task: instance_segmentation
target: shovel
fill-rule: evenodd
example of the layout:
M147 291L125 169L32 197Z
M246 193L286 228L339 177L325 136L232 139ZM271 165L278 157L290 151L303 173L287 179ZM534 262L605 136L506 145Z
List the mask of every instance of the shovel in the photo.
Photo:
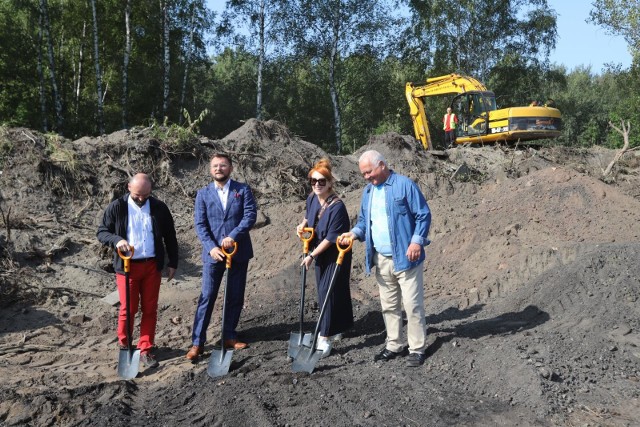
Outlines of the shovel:
M228 288L232 256L237 252L237 242L234 242L234 250L230 253L226 252L224 247L221 248L226 258L226 277L223 300L221 330L221 350L214 349L210 357L207 369L207 374L212 378L214 378L226 375L229 371L233 350L226 350L225 347L224 324L225 318L226 300Z
M130 255L126 256L118 249L118 255L124 260L125 284L125 301L126 323L127 349L120 349L118 367L117 373L120 377L128 380L136 377L139 371L140 353L139 349L133 350L130 327L130 302L129 283L130 261L134 253L134 247L130 245Z
M353 240L349 238L349 243L346 248L342 248L336 240L336 245L339 251L334 272L330 282L326 297L321 309L314 333L311 346L303 345L294 360L292 366L293 372L307 372L311 374L322 355L322 351L317 351L316 344L319 333L320 323L322 319L329 300L344 258L345 253L352 249Z
M305 265L301 265L302 277L299 311L299 332L291 332L290 337L287 355L292 359L296 357L302 345L310 345L312 335L309 333L305 334L303 330L305 291L307 269ZM300 235L300 238L303 242L303 259L309 254L309 243L314 236L314 229L310 227L305 227ZM310 233L309 237L304 238L304 233Z

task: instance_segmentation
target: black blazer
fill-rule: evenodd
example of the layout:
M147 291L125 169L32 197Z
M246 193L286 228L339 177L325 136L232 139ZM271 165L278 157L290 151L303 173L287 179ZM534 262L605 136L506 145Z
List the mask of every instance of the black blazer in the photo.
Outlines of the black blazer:
M165 263L165 254L168 254L168 266L174 268L178 267L178 246L173 218L166 204L153 197L149 197L150 209L157 266L158 271L163 270ZM104 212L102 222L97 231L97 238L101 243L114 249L113 265L116 272L124 275L124 263L114 246L122 239L127 239L128 204L129 192L123 196L110 203Z

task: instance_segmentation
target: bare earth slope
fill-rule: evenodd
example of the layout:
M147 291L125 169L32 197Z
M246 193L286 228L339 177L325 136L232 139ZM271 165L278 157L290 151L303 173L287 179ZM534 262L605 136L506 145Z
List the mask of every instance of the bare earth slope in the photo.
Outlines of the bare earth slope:
M605 149L514 149L497 146L457 148L440 153L422 152L411 137L391 133L374 137L353 156L332 156L292 134L280 123L251 121L221 140L182 141L162 137L162 129L138 129L74 141L55 139L24 129L3 129L0 135L0 287L0 425L67 426L247 426L451 426L640 426L640 262L640 158L636 151L626 155L606 184L598 178L615 153ZM355 221L363 182L357 170L358 154L372 147L384 153L393 169L414 179L421 187L434 214L424 272L430 356L422 368L406 368L402 360L374 364L373 357L383 346L385 338L375 279L364 275L362 243L355 243L352 279L355 326L311 374L293 373L286 352L290 332L297 330L301 243L293 231L303 215L307 172L315 160L328 155L334 164L339 191ZM129 175L139 171L151 173L156 183L154 194L172 208L179 236L181 259L177 280L162 285L156 345L160 368L142 371L134 381L117 378L116 307L102 300L116 289L108 252L94 239L101 212L110 200L124 192ZM251 263L244 311L239 329L250 348L234 352L229 375L213 380L206 375L206 362L220 330L220 306L215 309L204 362L193 365L184 359L200 283L200 247L193 229L193 202L197 189L208 183L207 161L217 149L232 153L235 177L252 185L261 208L258 223L252 233L256 256ZM312 331L318 313L313 278L308 275L305 330Z

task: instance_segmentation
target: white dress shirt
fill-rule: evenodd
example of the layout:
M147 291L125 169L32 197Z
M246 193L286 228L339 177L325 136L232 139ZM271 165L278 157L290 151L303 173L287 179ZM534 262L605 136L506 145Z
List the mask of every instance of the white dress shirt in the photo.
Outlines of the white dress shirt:
M231 180L229 179L221 189L217 184L215 186L223 208L223 210L226 210L227 201L230 188L230 184Z
M134 255L132 259L149 258L155 257L155 250L152 223L152 219L150 213L150 203L148 199L141 208L129 196L128 201L128 212L127 239L130 245L134 247Z

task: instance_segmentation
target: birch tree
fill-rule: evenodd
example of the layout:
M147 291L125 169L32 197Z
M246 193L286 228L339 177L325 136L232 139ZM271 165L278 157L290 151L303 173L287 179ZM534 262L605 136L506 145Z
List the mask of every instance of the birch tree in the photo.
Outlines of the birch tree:
M589 21L602 26L609 34L622 36L628 44L631 53L640 61L640 0L595 0L592 4L593 8L590 12L590 16Z
M37 44L38 55L37 58L37 71L39 79L39 88L40 104L40 108L42 119L42 125L44 132L48 132L47 106L46 102L45 89L45 81L43 69L42 44L43 44L43 17L41 13L39 16L39 24Z
M58 90L53 43L51 33L51 27L48 14L48 9L47 0L40 0L40 12L42 16L42 20L43 30L46 37L49 66L49 72L53 95L54 100L57 131L62 133L63 129L64 121L61 96Z
M99 133L103 135L104 131L103 104L102 81L102 73L99 58L99 43L97 17L95 0L90 0L91 10L92 10L93 28L94 56L94 60L96 76L97 113L96 119Z
M385 33L391 31L396 23L387 2L374 0L292 0L284 11L283 20L286 26L282 29L293 44L295 51L311 57L326 65L328 78L327 82L333 111L334 133L337 154L342 151L342 137L340 84L345 78L341 73L341 61L350 54L365 49L371 51L384 48L380 40Z
M223 34L232 34L233 42L244 46L250 51L255 52L257 58L256 81L256 118L261 121L264 116L263 97L264 80L263 75L267 60L269 49L275 50L281 34L286 28L284 17L287 2L272 0L230 0L227 4L227 9L224 14L220 28ZM247 30L250 35L248 39L240 35L243 29Z
M170 56L169 41L170 33L168 0L160 0L160 7L162 11L162 32L163 72L163 90L162 113L162 118L167 117L169 105L170 81Z
M408 4L412 17L412 24L405 35L405 50L422 59L425 64L430 64L439 73L459 72L470 75L482 81L486 81L492 69L506 56L513 55L521 58L525 63L540 66L546 64L550 51L554 49L557 36L556 17L555 11L549 6L547 0L459 0L452 2L445 0L408 0Z
M76 75L74 83L74 100L75 106L74 113L76 122L78 121L78 117L83 74L84 56L84 45L86 34L86 21L83 21L83 26L81 40L78 53L78 61L76 69Z
M182 112L184 108L184 104L185 100L187 83L188 73L194 47L193 42L194 38L195 26L195 18L196 14L195 5L191 5L191 14L189 34L189 42L185 48L186 52L185 51L184 70L181 91L179 107L179 111ZM180 124L183 120L183 116L181 113L180 118Z
M126 0L124 14L125 34L125 38L123 59L122 82L122 95L121 99L122 117L122 125L123 129L128 129L128 122L127 118L128 114L128 89L129 67L131 52L131 30L130 26L131 8L131 0Z

